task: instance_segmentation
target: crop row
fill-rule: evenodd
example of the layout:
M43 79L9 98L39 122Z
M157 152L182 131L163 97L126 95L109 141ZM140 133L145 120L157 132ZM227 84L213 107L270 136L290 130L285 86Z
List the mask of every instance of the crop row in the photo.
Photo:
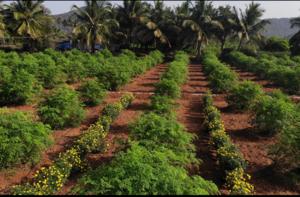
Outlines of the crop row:
M254 192L254 188L248 181L250 180L250 176L244 171L246 167L246 162L238 149L231 141L225 130L224 125L221 118L221 113L217 108L213 106L213 99L210 93L207 93L203 98L205 119L204 124L207 130L210 134L210 142L217 152L217 159L222 172L225 172L226 187L230 190L230 194L248 195Z
M162 61L162 54L158 51L151 52L148 56L142 57L138 57L132 52L128 50L124 50L119 56L113 56L109 51L105 50L94 55L74 50L63 53L48 49L43 52L35 53L23 53L19 54L15 52L5 53L0 51L0 106L9 105L16 105L34 102L42 92L42 88L51 89L64 83L72 84L81 82L85 79L94 79L107 90L114 90L127 83L134 77L142 73L151 67Z
M217 194L217 188L213 183L206 181L199 176L190 176L185 168L187 164L198 164L199 162L195 156L194 147L192 143L193 135L186 132L183 126L178 123L173 112L175 100L180 94L180 86L186 78L187 73L185 68L188 63L188 56L183 53L177 53L175 59L169 66L168 70L162 77L160 82L156 84L156 89L155 94L152 98L151 111L144 114L136 121L130 125L130 148L123 152L119 153L113 161L107 165L104 165L86 174L79 182L73 191L75 194L119 194L117 195L132 194L156 195L159 194ZM170 75L173 72L174 76Z
M286 66L286 64L281 61L275 60L266 55L262 55L258 58L248 56L242 53L237 51L233 51L225 56L225 60L230 64L241 69L256 73L260 77L265 78L271 81L275 84L287 91L291 93L299 93L300 89L300 66Z
M278 140L276 144L270 147L269 152L269 156L273 159L276 171L282 173L291 173L298 169L300 165L300 159L295 155L299 155L300 151L299 144L296 143L300 136L299 132L300 128L299 122L300 118L300 114L299 107L292 102L289 98L280 91L274 91L270 93L265 93L262 88L262 87L253 82L249 81L238 82L235 80L229 80L225 78L221 78L220 85L224 79L224 83L230 83L230 86L226 89L227 95L227 101L232 108L243 111L249 111L252 115L252 123L253 127L258 134L266 136L277 136ZM207 70L213 70L217 66L230 68L223 64L222 64L214 54L208 51L203 62ZM236 75L231 69L232 75ZM213 74L214 70L211 73L213 79Z
M105 138L109 132L109 128L112 122L117 118L121 111L125 109L130 105L134 98L132 94L129 93L122 96L119 102L112 104L107 105L104 109L101 116L96 123L91 125L79 138L68 150L60 154L57 160L50 166L42 168L34 174L34 179L31 183L27 183L22 185L14 186L11 192L16 195L52 195L59 191L67 180L71 173L76 171L83 170L87 168L87 164L85 161L85 157L88 153L103 152L106 150L107 145L105 141Z

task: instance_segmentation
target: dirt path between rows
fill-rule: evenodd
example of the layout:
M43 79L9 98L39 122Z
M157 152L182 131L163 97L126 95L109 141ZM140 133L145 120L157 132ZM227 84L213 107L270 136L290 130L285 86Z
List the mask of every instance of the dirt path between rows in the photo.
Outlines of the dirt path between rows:
M117 92L109 92L103 103L99 106L86 108L87 112L87 118L80 127L54 131L53 134L54 144L42 154L42 158L39 164L33 167L29 165L19 165L14 168L0 171L0 193L7 193L10 187L32 178L35 172L39 169L44 166L50 165L55 158L57 158L58 154L63 151L85 130L93 123L96 121L104 106L107 104L115 102L126 92L133 92L136 96L136 98L129 109L121 113L120 117L115 121L107 138L110 144L113 146L113 142L116 138L125 139L127 138L127 127L128 123L138 116L139 112L144 111L149 101L150 94L154 89L153 84L159 80L159 75L166 69L166 65L158 65L144 74L133 79L132 82L126 85ZM115 148L109 148L109 151L103 155L95 157L95 159L91 155L91 160L101 160L112 157ZM25 111L34 109L33 107L26 106L16 108ZM135 91L145 93L141 95L135 93Z
M107 140L109 146L106 152L101 154L91 154L86 157L93 168L104 164L110 161L118 152L124 148L124 143L126 146L126 142L128 138L129 130L128 126L133 122L144 112L148 109L150 101L150 97L154 92L155 88L154 86L160 79L160 75L166 70L167 66L165 65L159 65L144 75L136 79L130 84L126 85L117 92L113 92L109 95L113 99L118 98L126 92L130 92L134 94L135 98L133 102L129 108L123 111L120 115L112 125L108 135ZM71 189L76 185L78 178L82 175L78 174L71 177L59 193L60 195L69 194Z
M241 80L249 80L254 82L262 86L263 90L266 92L271 92L275 90L281 90L285 91L283 89L275 85L270 81L263 79L260 78L253 73L251 72L244 71L241 69L234 67L230 67L232 70L236 72ZM299 103L300 101L300 96L298 95L289 95L290 97L294 102Z
M194 142L197 152L197 158L201 159L202 162L198 171L198 174L204 178L204 179L212 181L220 187L222 185L221 178L221 174L216 163L216 159L215 154L210 147L209 142L209 134L205 131L203 127L204 117L203 110L202 97L209 89L208 81L203 73L201 65L197 64L189 64L189 70L188 79L187 83L182 86L182 98L177 101L180 107L177 111L177 115L179 122L185 126L188 131L196 135L197 137Z

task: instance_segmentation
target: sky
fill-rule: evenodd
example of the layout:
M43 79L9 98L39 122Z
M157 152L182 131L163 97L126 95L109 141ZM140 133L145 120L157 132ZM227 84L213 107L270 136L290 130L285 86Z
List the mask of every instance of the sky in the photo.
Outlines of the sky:
M296 17L300 16L300 1L256 1L254 2L259 2L261 5L265 10L265 12L263 18L285 18ZM51 10L52 14L59 14L70 11L71 7L75 4L79 6L83 6L84 2L79 0L77 1L60 1L56 0L58 1L45 1L45 5ZM244 9L246 5L250 3L252 1L214 1L213 4L217 6L224 5L228 4L240 8ZM181 1L165 1L167 5L171 6L175 6L181 3ZM114 1L112 2L119 3L120 5L120 1Z

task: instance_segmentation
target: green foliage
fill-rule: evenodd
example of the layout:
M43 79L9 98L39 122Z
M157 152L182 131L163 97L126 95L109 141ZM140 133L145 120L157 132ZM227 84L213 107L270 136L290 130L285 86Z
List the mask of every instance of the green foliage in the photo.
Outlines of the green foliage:
M85 81L80 87L79 90L81 98L85 104L91 106L95 106L101 103L106 95L106 91L102 86L97 80L87 80L89 81Z
M177 84L175 80L163 79L159 82L160 83L155 84L156 89L155 92L156 95L165 96L172 99L176 98L180 98L181 94L181 90L179 86Z
M266 78L273 82L277 85L284 88L287 91L291 93L296 93L300 91L300 79L299 75L300 71L300 66L292 66L298 64L286 56L276 57L273 55L269 55L264 53L258 58L250 57L242 53L234 51L227 55L225 59L232 65L251 72L255 72L258 76Z
M90 126L88 130L75 142L75 145L78 151L79 151L83 154L91 153L96 152L101 152L106 149L106 145L103 139L106 137L107 133L108 132L104 131L103 127L100 121L99 121L95 124Z
M285 99L273 97L267 95L259 98L256 102L252 110L254 114L254 118L253 123L256 126L257 130L261 132L269 135L273 135L282 132L287 125L289 124L289 120L293 117L295 113L295 109L292 103L286 101Z
M259 85L254 82L250 81L243 81L233 88L232 89L227 97L227 102L228 100L229 105L234 106L235 109L242 110L246 110L250 109L252 105L253 105L257 98L263 94L263 91Z
M214 184L205 180L198 176L188 176L187 172L184 168L171 165L169 159L172 153L158 150L149 150L134 143L129 150L121 153L108 165L102 166L92 171L80 179L74 190L74 193L84 195L90 194L99 195L150 195L191 194L197 195L206 194L218 194L218 189Z
M121 97L120 102L122 105L122 106L124 109L129 107L129 106L133 101L135 97L134 96L132 93L127 93L125 94Z
M44 88L52 88L64 82L65 82L66 76L64 72L63 73L63 69L60 65L56 65L55 61L51 58L51 56L41 53L37 53L36 55L35 53L35 58L37 58L39 63L39 71L37 75L38 78L42 84Z
M52 128L58 129L59 128L63 128L71 126L77 126L84 120L85 116L85 112L76 92L69 88L65 86L61 86L53 90L47 95L45 97L43 101L39 105L38 109L38 113L41 119L45 123L50 124Z
M164 114L168 115L171 114L175 107L175 102L171 99L169 97L157 95L155 95L151 97L151 110L156 113L159 114L163 115Z
M36 79L33 75L28 73L26 70L22 69L12 70L9 68L4 66L2 67L0 66L0 105L12 105L25 104L31 100L35 95L40 92L41 88L38 83Z
M290 51L289 50L289 44L288 40L278 37L270 37L266 42L265 47L264 45L263 50L274 52Z
M15 195L53 195L62 188L63 184L64 184L71 173L72 169L79 168L79 170L82 166L82 162L79 153L76 149L72 148L64 153L60 154L59 158L55 161L53 165L46 167L41 168L34 176L34 183L32 184L27 183L27 184L15 186L12 189L12 193Z
M23 163L35 163L39 161L41 152L47 148L51 144L51 140L49 136L51 131L49 127L40 123L34 122L30 116L24 113L20 112L10 112L6 110L0 110L0 140L1 144L0 149L0 168L10 167L13 165Z
M231 194L240 194L238 195L247 194L251 194L254 190L253 186L248 182L250 180L250 176L245 173L244 170L246 167L246 162L242 155L238 149L231 141L229 135L225 131L224 125L221 119L221 115L218 109L213 106L213 102L212 96L209 91L203 98L204 107L205 121L204 122L210 133L210 143L216 148L217 154L217 159L219 164L225 175L226 182L226 186L229 190Z
M114 120L118 117L120 113L123 109L123 107L121 103L114 103L112 104L108 104L103 110L102 114L105 116L111 117L112 120Z
M219 93L223 92L227 92L231 90L237 83L237 75L229 68L220 62L217 57L213 52L209 51L205 51L202 62L204 66L204 71L208 77L211 88L212 87L214 91Z
M131 134L134 140L139 141L139 144L145 146L150 150L152 149L156 149L160 147L164 147L170 149L176 154L181 155L184 163L192 162L194 156L189 154L194 148L192 144L193 137L194 136L185 131L182 125L177 123L176 119L155 114L156 113L148 113L150 114L145 114L140 117L130 128Z

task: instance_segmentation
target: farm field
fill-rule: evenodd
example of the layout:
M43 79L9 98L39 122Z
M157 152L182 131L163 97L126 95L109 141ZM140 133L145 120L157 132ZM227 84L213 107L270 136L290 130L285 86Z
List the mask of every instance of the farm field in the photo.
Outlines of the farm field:
M13 2L0 2L0 195L300 195L300 31L289 38L263 36L263 31L270 22L263 17L266 11L259 2L246 2L243 9L228 2L218 5L212 1L178 1L172 8L169 1L157 0L152 2L124 0L117 2L89 0L74 3L68 13L53 15L48 1L18 0ZM290 19L291 28L300 27L300 17Z

